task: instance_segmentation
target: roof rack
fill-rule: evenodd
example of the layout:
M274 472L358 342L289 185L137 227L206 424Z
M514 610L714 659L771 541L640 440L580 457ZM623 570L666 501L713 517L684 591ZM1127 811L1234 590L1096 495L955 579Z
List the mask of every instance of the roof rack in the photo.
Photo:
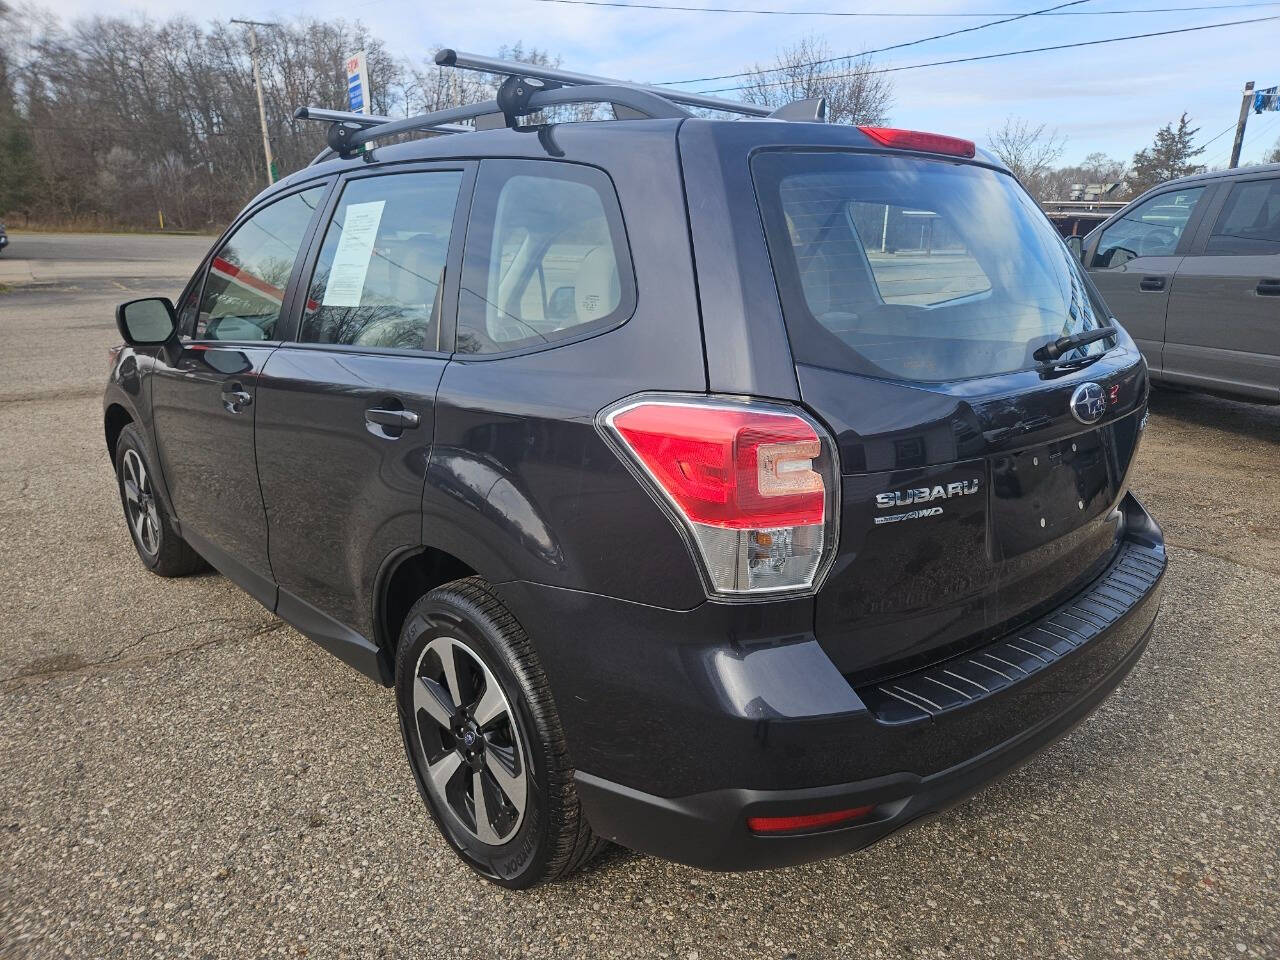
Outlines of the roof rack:
M437 65L506 76L494 99L400 119L304 106L295 110L294 118L329 122L328 147L313 160L313 164L337 155L346 158L354 157L364 145L385 137L414 132L453 134L504 126L517 127L520 118L551 106L584 103L610 103L617 119L691 117L685 106L752 117L783 120L826 122L826 98L799 100L776 109L643 84L625 82L528 63L472 55L445 48L435 55ZM474 128L459 123L473 121Z

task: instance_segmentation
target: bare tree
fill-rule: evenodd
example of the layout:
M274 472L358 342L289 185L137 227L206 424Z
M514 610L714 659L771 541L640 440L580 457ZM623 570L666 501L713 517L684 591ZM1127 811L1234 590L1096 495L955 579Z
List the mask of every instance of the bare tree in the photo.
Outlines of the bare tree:
M1264 163L1280 163L1280 139L1278 139L1276 143L1270 151L1270 152L1265 155L1262 161Z
M1050 199L1063 200L1073 199L1073 190L1078 185L1084 186L1099 185L1104 189L1113 188L1102 198L1108 200L1118 200L1127 195L1125 182L1128 172L1125 163L1101 152L1090 153L1079 165L1067 165L1045 171L1036 182L1039 199L1046 200Z
M266 184L258 108L245 32L223 21L201 25L182 17L159 21L140 16L94 17L65 24L40 8L24 7L21 16L0 0L0 213L26 214L27 220L101 226L155 226L162 210L166 225L177 228L211 228L223 224ZM292 119L297 105L346 108L345 58L357 49L367 51L373 112L397 115L493 97L494 78L454 71L415 69L394 56L358 22L296 18L258 31L268 133L282 174L303 166L325 145L324 125ZM511 58L554 63L548 52L515 46L502 51Z
M1054 163L1063 153L1067 139L1043 123L1034 126L1025 119L1010 117L998 131L988 131L988 141L990 148L1012 172L1029 192L1038 199L1049 199L1043 195L1048 185L1046 179Z
M893 86L886 74L874 72L874 61L863 55L832 61L832 53L826 42L812 34L792 46L780 51L772 65L756 64L743 82L742 98L750 103L778 107L797 100L826 96L829 122L874 125L886 125L893 98Z

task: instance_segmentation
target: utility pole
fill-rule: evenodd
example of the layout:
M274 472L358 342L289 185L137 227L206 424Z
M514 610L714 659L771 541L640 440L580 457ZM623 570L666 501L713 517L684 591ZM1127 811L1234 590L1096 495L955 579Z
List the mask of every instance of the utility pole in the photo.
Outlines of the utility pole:
M253 74L260 117L261 130L266 164L268 185L274 184L274 165L265 111L264 99L258 57L258 45L256 31L256 26L275 27L277 23L246 20L233 18L230 22L248 26L250 37L250 50Z
M1241 107L1229 164L1229 169L1235 169L1238 165L1247 121L1253 98L1254 81L1248 81L1244 88Z

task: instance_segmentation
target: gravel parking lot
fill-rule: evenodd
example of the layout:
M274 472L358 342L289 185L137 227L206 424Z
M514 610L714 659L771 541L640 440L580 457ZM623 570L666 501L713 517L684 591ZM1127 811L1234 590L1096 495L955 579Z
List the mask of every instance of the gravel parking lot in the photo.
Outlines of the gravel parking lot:
M890 957L1280 957L1280 735L1280 411L1189 394L1158 393L1134 487L1166 530L1172 554L1164 611L1149 651L1117 693L1085 724L1023 768L947 814L861 854L766 874L713 875L616 850L570 882L519 895L473 878L434 832L403 759L392 696L321 651L216 574L165 582L146 573L132 552L103 443L100 400L117 301L153 293L175 296L209 238L16 235L0 261L0 450L0 571L0 957L129 957L362 956L783 958Z

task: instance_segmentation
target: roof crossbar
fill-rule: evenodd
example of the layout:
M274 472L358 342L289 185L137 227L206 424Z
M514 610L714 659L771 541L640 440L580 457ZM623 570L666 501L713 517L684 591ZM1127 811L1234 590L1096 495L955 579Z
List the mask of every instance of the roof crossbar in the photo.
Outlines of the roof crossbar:
M393 118L381 115L374 115L305 106L295 109L294 118L331 122L352 123L362 127L372 127L391 122ZM472 128L461 125L442 124L432 128L438 133L463 133L472 132Z
M826 98L797 101L775 109L649 85L630 83L528 63L464 54L448 48L440 50L434 59L438 65L506 76L494 99L400 119L313 107L299 107L294 117L330 123L327 135L328 147L311 162L315 164L336 154L347 159L356 155L363 145L387 137L414 132L463 133L473 129L459 124L471 120L479 130L501 125L517 126L519 118L555 105L609 103L618 119L650 118L657 119L685 118L692 115L682 106L732 113L750 117L825 122Z
M533 90L529 92L518 115L527 115L550 106L580 103L612 103L628 107L650 118L676 118L689 116L688 112L656 95L626 87L605 85ZM404 133L438 128L442 124L474 119L489 114L506 113L501 102L497 99L388 122L352 132L348 140L353 147L373 140Z
M510 61L460 52L447 47L437 52L435 59L436 65L501 75L515 75L572 86L611 85L645 91L681 105L756 117L769 117L771 108L650 85L622 81L519 61Z
M454 125L460 121L473 120L495 114L507 116L512 123L515 117L530 114L550 106L580 103L609 103L648 118L658 119L689 117L689 113L667 100L652 93L624 86L600 85L532 89L535 85L526 83L525 89L513 84L519 91L517 104L510 103L506 97L400 119L354 114L308 107L298 108L295 118L331 121L327 137L329 147L311 162L317 162L335 154L345 157L354 156L362 145L380 139L405 133L436 131L453 133L471 130Z

